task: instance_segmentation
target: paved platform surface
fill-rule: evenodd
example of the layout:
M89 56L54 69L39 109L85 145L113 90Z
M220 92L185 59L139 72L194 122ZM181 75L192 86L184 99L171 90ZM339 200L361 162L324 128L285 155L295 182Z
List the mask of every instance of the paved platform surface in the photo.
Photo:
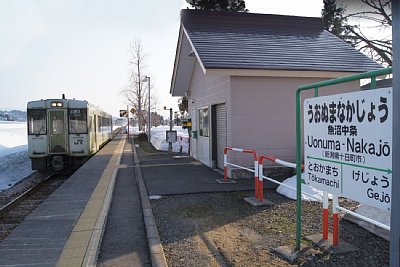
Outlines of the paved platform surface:
M97 266L101 267L114 266L133 266L138 267L147 266L151 266L151 260L148 246L140 196L136 172L134 168L134 160L132 148L132 143L126 142L123 154L116 179L113 196L104 232L97 262Z
M223 173L211 169L189 157L174 157L178 155L157 151L146 142L134 144L126 140L126 136L120 136L115 138L78 170L0 244L0 266L166 266L161 244L149 201L149 195L162 195L253 190L253 179L242 179L233 184L220 184L215 181L223 178Z
M210 168L190 157L177 157L177 153L172 154L157 151L146 143L142 142L136 149L138 154L139 159L144 178L149 195L169 195L195 193L226 192L248 190L254 190L254 179L239 179L234 183L223 184L215 182L218 179L223 179L223 173Z

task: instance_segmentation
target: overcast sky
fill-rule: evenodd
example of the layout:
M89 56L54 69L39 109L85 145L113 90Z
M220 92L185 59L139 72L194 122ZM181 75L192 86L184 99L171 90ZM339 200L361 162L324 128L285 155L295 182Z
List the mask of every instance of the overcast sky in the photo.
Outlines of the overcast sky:
M127 106L119 92L127 85L129 68L129 46L136 38L141 40L144 50L148 54L147 63L147 72L154 86L152 91L158 98L157 112L169 116L162 111L163 105L177 109L176 98L170 97L169 92L178 34L180 10L186 7L185 0L112 0L0 0L0 110L18 109L25 110L27 101L50 98L60 98L64 92L67 98L83 99L99 106L116 116L119 110ZM321 17L322 0L300 1L296 0L246 0L246 7L253 13L263 13Z

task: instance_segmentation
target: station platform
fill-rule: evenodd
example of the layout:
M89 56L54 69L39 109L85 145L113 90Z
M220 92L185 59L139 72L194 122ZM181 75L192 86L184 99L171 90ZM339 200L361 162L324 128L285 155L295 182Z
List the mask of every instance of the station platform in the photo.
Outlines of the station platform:
M78 170L29 216L4 240L0 244L0 266L167 266L150 205L149 195L163 195L193 193L253 190L253 179L246 179L234 184L218 184L215 179L222 179L223 175L188 157L176 157L171 154L157 151L146 142L140 146L128 141L125 134L115 138Z
M111 200L113 184L124 145L126 139L120 137L110 142L67 180L45 201L32 213L4 240L0 244L0 266L80 266L84 264L94 262L98 245L101 239L102 229L107 213L107 200Z

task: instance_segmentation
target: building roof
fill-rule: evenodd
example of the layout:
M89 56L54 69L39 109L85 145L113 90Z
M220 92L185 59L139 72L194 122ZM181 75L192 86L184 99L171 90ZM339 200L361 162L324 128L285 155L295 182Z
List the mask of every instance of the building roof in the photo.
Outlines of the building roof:
M323 29L322 19L318 18L272 15L256 14L237 12L208 12L186 9L181 12L182 23L205 68L233 68L272 69L355 71L367 71L381 67L379 65L340 39Z
M185 9L181 11L181 28L177 51L177 57L175 61L174 75L179 75L179 64L185 64L185 68L189 67L186 63L194 64L193 60L180 58L194 53L204 72L217 69L278 70L305 71L363 72L381 68L381 66L337 37L323 29L322 18L317 18L247 13L239 12L217 12ZM177 77L173 77L171 91L173 91L174 81Z

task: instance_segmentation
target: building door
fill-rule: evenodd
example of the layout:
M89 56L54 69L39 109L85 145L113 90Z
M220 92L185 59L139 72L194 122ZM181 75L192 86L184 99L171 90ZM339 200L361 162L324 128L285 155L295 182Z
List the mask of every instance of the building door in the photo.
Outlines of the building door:
M212 107L212 114L213 112L212 119L212 157L216 167L223 170L224 164L224 149L227 145L227 117L226 104L218 104L213 106Z
M199 108L198 111L198 137L197 148L198 160L203 163L207 166L212 167L211 165L210 150L210 111L208 106L204 106L206 107Z

